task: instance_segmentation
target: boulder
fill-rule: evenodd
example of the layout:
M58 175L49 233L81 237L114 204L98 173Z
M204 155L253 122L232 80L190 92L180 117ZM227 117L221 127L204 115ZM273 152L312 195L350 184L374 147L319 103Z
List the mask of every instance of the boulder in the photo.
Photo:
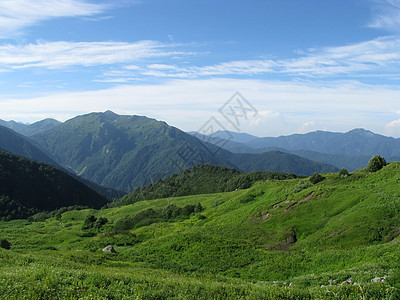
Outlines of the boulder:
M112 245L109 245L107 246L103 249L101 250L104 252L113 253L117 253L117 252Z
M382 283L389 277L386 275L382 277L376 277L371 280L371 282L376 283Z

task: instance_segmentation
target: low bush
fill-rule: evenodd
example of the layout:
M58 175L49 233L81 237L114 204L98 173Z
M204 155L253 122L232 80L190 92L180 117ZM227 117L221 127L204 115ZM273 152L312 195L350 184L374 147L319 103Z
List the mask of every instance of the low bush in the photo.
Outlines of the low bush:
M299 183L296 187L293 192L296 193L297 193L312 186L310 182L304 181L303 181Z
M310 178L311 179L309 179L312 184L316 184L324 180L325 178L325 177L318 173L314 173Z
M11 247L12 246L10 242L6 239L1 239L0 242L0 247L4 249L9 250Z

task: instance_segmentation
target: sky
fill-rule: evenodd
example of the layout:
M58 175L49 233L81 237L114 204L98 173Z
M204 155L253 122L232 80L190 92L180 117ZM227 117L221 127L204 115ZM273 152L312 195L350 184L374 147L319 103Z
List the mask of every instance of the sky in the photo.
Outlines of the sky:
M119 114L142 115L164 121L185 131L205 131L229 130L261 136L277 136L321 130L345 132L355 128L364 128L377 133L400 138L400 0L178 0L34 0L0 0L0 119L31 123L46 118L54 118L63 121L82 114L111 110Z

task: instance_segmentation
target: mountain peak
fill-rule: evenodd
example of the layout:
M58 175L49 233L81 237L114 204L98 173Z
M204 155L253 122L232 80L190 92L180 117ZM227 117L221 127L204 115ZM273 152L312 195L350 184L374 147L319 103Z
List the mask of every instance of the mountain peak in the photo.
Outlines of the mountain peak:
M103 113L103 114L107 116L117 116L117 114L110 110L108 110Z
M107 120L105 121L112 121L116 120L119 116L119 115L110 110L108 110L103 113L100 113L99 115L101 120L102 119L103 121Z
M368 130L361 128L356 128L346 133L351 134L355 134L368 136L372 136L376 135L372 132Z

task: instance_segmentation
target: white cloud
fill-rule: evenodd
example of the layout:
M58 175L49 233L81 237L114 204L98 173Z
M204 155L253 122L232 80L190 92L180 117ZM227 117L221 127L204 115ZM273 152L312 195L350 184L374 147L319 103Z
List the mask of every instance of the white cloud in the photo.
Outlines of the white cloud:
M299 131L301 133L305 133L309 131L314 127L315 123L314 121L308 121L304 123L301 127Z
M170 50L171 45L166 45L153 41L140 41L135 43L117 42L41 42L21 46L9 45L4 45L0 46L0 67L12 69L17 69L37 67L46 68L62 68L72 66L94 66L118 63L131 63L143 59L151 57L159 57L183 54L183 52ZM128 66L128 69L134 70L134 66Z
M248 80L215 78L200 80L171 80L161 84L148 84L122 85L104 90L68 93L57 93L42 97L23 99L8 98L0 101L0 119L24 121L32 122L44 117L56 117L64 120L75 115L96 111L104 111L110 109L118 113L146 115L161 120L185 130L197 130L213 115L227 128L231 128L217 110L231 97L234 92L239 91L259 112L256 118L241 119L240 130L260 136L274 136L296 132L304 125L304 128L337 131L345 131L361 127L380 133L385 133L389 127L385 125L398 117L395 111L400 109L400 91L390 87L334 83L328 86L322 87L316 85L288 82L275 82L259 80ZM316 123L312 126L310 120ZM396 131L394 135L400 136Z
M390 122L385 125L385 132L387 135L394 136L400 136L400 119L398 119Z
M2 0L0 3L0 38L10 37L25 27L34 25L41 21L48 19L62 17L68 17L89 16L101 13L111 6L109 4L91 3L87 1L79 0Z

